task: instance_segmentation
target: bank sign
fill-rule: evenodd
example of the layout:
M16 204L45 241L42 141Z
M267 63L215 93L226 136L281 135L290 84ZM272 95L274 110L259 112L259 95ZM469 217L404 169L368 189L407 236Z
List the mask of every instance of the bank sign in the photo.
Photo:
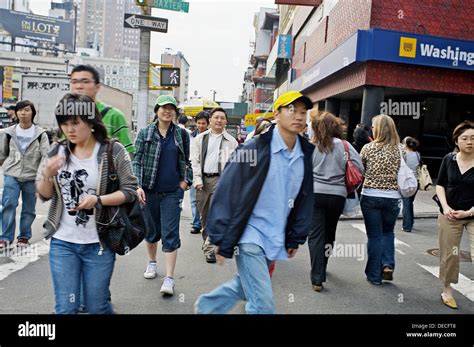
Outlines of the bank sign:
M437 67L446 68L468 70L474 71L474 41L468 41L451 39L432 36L422 35L377 29L371 29L371 30L359 32L357 61L376 60L394 62Z
M35 15L21 12L0 9L0 35L29 39L35 41L43 41L55 44L63 44L71 48L73 47L74 31L73 21L64 20L51 17Z

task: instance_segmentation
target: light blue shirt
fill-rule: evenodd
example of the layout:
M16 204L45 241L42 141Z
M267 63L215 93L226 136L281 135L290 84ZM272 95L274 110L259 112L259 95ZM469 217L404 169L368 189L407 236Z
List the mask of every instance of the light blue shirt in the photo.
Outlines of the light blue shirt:
M284 260L288 259L287 253L285 247L285 232L288 216L301 187L304 174L304 157L299 140L296 141L293 151L289 151L278 130L278 126L276 126L272 137L271 146L271 156L269 169L261 191L246 228L239 242L240 243L251 243L261 246L268 260Z

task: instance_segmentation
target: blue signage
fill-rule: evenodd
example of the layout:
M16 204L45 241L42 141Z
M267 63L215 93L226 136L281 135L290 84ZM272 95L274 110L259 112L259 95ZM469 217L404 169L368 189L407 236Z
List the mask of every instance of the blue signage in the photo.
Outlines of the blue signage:
M292 36L290 35L279 35L278 38L278 47L277 58L291 59L292 43Z
M291 82L290 89L304 91L323 79L354 63L370 61L382 61L427 66L474 71L474 41L459 40L380 29L371 29L367 30L360 30L311 67L300 77Z
M359 31L359 38L357 60L362 61L375 60L410 64L445 68L458 69L474 71L474 41L468 41L451 39L438 37L378 29L371 29L366 31Z

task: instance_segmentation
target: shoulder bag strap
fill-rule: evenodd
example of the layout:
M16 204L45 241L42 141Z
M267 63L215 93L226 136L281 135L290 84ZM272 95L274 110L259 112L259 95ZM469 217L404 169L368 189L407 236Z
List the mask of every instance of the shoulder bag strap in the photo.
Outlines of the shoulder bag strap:
M345 158L343 158L347 161L346 162L350 160L350 156L349 149L347 141L343 140L342 140L344 147L345 154Z
M416 152L418 159L419 162L417 166L421 166L420 167L424 164L422 158L421 160L421 156L419 152L417 150Z
M116 141L111 139L107 146L107 153L108 171L107 192L109 194L117 190L119 185L118 181L118 177L113 159L112 150L113 150L113 146Z
M102 119L104 116L105 118L105 116L112 107L108 106L106 107L100 112L101 114Z

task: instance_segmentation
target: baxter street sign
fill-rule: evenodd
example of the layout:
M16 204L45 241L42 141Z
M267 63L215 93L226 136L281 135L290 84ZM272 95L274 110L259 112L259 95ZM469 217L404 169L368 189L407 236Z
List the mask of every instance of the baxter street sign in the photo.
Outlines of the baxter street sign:
M187 2L182 1L178 0L149 0L149 6L153 8L157 8L175 11L184 12L188 13L189 11L189 3Z
M133 14L124 14L124 28L130 28L141 29L160 32L167 33L168 29L168 19L155 17L146 16Z

